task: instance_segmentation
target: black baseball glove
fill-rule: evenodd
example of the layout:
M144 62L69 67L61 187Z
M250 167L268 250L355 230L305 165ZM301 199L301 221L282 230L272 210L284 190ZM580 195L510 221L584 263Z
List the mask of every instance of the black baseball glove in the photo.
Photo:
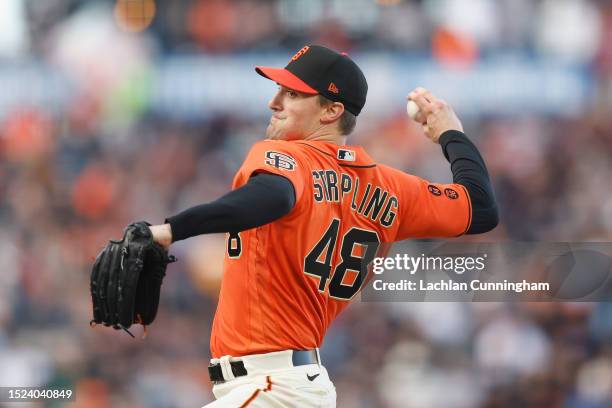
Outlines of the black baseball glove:
M156 316L159 303L161 284L166 272L166 268L169 263L176 261L175 257L168 254L166 250L154 241L148 223L140 221L129 225L125 228L123 238L119 241L113 240L98 254L92 269L90 285L93 307L93 318L89 325L101 324L124 330L133 337L128 329L134 322L145 326L151 324Z

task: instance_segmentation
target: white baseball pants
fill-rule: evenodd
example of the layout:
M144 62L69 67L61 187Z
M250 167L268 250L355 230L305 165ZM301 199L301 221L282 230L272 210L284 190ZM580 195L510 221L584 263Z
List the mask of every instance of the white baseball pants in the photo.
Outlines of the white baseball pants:
M231 368L227 369L230 361L242 360L248 374L213 386L213 393L217 400L205 406L207 408L282 408L304 407L321 408L336 407L336 392L326 370L322 365L314 364L293 366L291 356L292 350L245 356L237 358L229 357L211 360L212 364L220 363L225 366L224 377L231 376Z

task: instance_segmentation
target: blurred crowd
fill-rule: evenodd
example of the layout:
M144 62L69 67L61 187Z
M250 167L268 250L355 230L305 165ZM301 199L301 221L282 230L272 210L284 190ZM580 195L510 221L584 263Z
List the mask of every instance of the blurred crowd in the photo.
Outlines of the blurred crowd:
M153 18L147 30L165 52L179 52L202 51L213 53L274 50L280 47L299 48L306 42L324 43L337 49L396 50L428 51L432 43L447 48L459 43L459 47L480 50L487 52L507 48L523 48L542 53L561 54L569 58L586 61L595 57L605 37L610 35L610 6L607 0L248 0L178 0L170 2L146 0L51 0L43 2L32 0L5 0L5 2L19 4L22 14L27 17L27 24L16 28L27 38L29 53L44 54L51 34L70 16L91 3L118 5L127 11L135 29L143 29L134 17L140 4L144 4L140 11Z
M75 388L77 397L71 407L199 407L212 399L207 373L209 335L219 287L225 243L224 235L200 236L172 246L180 262L171 265L163 286L160 312L145 341L111 329L90 327L89 269L98 251L130 221L143 219L156 223L186 207L215 199L230 189L232 178L252 144L263 136L267 120L241 117L239 109L188 122L151 112L130 100L130 116L115 106L125 106L124 95L87 82L87 75L75 80L76 92L60 115L50 106L18 105L0 115L0 386L50 385ZM339 49L376 52L411 52L445 58L476 59L504 48L516 48L542 56L553 54L587 66L598 85L591 104L579 116L540 116L528 113L511 116L469 118L463 125L488 164L501 212L500 227L484 236L461 239L492 241L610 241L612 237L612 187L607 179L612 167L612 9L607 1L567 0L261 0L179 0L157 3L155 18L143 33L161 56L178 53L237 54L286 49L288 54L310 41ZM330 329L321 355L338 390L338 408L415 407L543 407L602 408L612 406L612 303L396 303L380 304L355 301ZM428 141L400 107L383 115L360 120L348 143L363 145L376 160L437 182L450 182L450 172L438 146ZM69 18L91 4L113 6L115 1L47 0L1 0L22 7L21 40L0 43L0 68L28 58L50 60L60 55L54 34Z

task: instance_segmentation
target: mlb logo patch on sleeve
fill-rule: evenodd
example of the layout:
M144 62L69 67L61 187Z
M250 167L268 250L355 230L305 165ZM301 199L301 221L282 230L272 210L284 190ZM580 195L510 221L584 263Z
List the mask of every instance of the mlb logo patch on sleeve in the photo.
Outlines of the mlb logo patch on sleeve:
M346 149L338 149L338 156L337 156L339 160L347 161L351 161L352 162L356 160L356 155L354 151Z
M292 171L296 168L296 163L295 159L291 156L287 154L274 151L267 151L265 154L266 157L265 164L283 170Z

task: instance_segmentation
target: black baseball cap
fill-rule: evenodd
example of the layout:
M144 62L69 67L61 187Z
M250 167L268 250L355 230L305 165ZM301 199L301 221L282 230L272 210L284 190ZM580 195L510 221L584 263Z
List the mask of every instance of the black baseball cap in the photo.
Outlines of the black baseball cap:
M343 103L346 110L357 116L365 104L368 86L364 74L354 61L350 59L346 53L340 53L319 45L307 45L297 52L291 59L285 68L277 68L257 66L255 69L257 73L286 87L307 94L320 94L331 100Z

